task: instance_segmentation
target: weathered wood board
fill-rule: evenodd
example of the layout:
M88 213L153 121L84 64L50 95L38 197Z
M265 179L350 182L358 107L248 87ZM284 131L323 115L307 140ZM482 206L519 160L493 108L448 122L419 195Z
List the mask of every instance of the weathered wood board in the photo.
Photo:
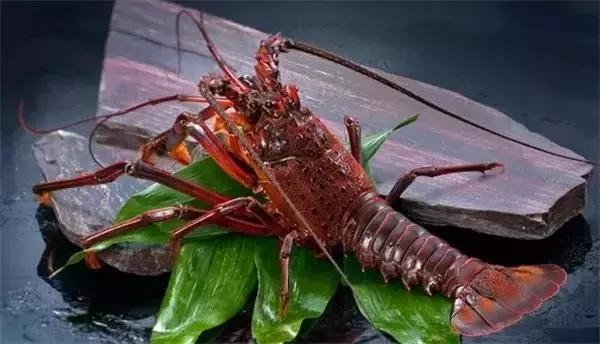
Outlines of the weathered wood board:
M374 170L380 192L386 193L403 172L415 167L493 161L501 161L506 167L504 173L486 176L476 173L465 173L433 178L421 178L406 191L403 200L403 211L422 224L459 226L490 234L525 239L537 239L549 236L569 219L581 211L585 203L586 179L592 166L551 156L504 140L452 119L410 98L340 66L294 51L281 57L282 80L299 86L302 103L322 117L325 123L339 136L344 136L342 116L350 113L360 120L366 135L389 127L415 113L421 114L418 121L396 133L374 159ZM219 72L194 25L186 20L181 30L183 46L181 78L176 75L177 63L175 16L182 7L169 3L146 0L133 2L121 1L115 4L103 70L98 114L105 114L148 99L175 94L197 94L195 86L201 75ZM143 186L125 177L116 183L123 185L102 187L111 191L91 197L84 191L73 190L55 193L54 205L68 237L76 242L77 238L109 223L122 200ZM394 81L441 106L504 134L556 152L578 157L575 153L529 130L499 111L467 99L456 93L417 81L387 74ZM127 142L135 142L168 128L182 110L196 111L200 107L171 103L142 109L129 116L117 117L107 121L98 150L103 150L102 162L111 162L117 157L134 157L136 146ZM259 42L268 34L205 14L205 25L224 58L239 74L253 73L254 54ZM72 168L58 153L51 165L45 163L45 154L39 152L38 159L47 179L65 178ZM56 140L64 140L55 135L38 144L38 152L47 147L81 157L77 168L92 168L85 159L85 148L64 147ZM157 263L142 269L135 264L119 264L110 258L113 252L104 257L123 270L146 274L167 269L165 264ZM86 210L102 207L101 216L88 222ZM74 197L78 206L66 207L69 199Z
M149 186L150 182L137 180L130 177L122 177L118 182L95 187L90 187L71 189L53 193L52 204L64 234L72 242L79 245L85 236L108 225L112 222L121 206L130 195ZM45 178L51 180L68 178L98 168L87 152L87 138L68 132L61 131L45 136L34 145L34 152ZM123 271L144 275L155 275L166 272L170 269L170 255L166 247L151 247L140 245L128 244L116 249L110 249L99 253L100 258L107 263ZM130 150L111 147L111 149L97 149L97 155L103 161L112 159L119 160L132 157Z

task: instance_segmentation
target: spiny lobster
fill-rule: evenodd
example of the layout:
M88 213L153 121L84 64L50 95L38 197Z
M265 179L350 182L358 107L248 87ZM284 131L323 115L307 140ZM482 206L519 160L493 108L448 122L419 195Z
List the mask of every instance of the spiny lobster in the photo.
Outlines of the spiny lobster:
M206 41L208 48L224 75L204 76L198 84L199 96L177 95L151 100L112 114L98 117L103 120L128 113L141 107L171 101L209 104L197 114L185 112L179 115L172 127L151 139L140 148L139 159L131 162L118 162L92 173L75 178L38 184L32 188L44 203L50 202L50 193L61 189L108 183L125 174L163 184L210 205L208 210L177 206L153 210L99 231L83 240L83 247L89 247L109 237L156 222L180 217L188 221L171 234L171 249L176 253L183 238L192 231L210 223L219 224L239 233L277 236L282 242L280 253L281 277L281 303L283 310L288 301L288 273L291 250L294 244L306 246L327 257L345 278L329 251L338 247L353 253L365 268L379 269L385 280L399 280L407 287L421 285L430 295L437 291L455 300L450 320L456 330L467 337L496 332L514 323L556 294L566 278L565 270L553 264L512 267L491 265L476 258L468 257L394 210L403 191L419 176L435 177L446 174L473 171L485 172L503 167L497 162L456 166L416 168L403 175L384 199L378 194L360 164L360 127L353 117L344 118L351 146L349 151L308 108L302 107L297 87L280 82L279 54L293 48L334 61L381 82L443 113L514 142L572 160L581 160L543 150L485 128L420 97L380 75L338 56L303 43L293 41L278 34L270 36L261 42L256 55L255 75L236 76L222 58L200 22L190 13L182 11L192 18ZM184 143L189 136L195 139L228 175L266 200L263 204L253 197L231 198L181 179L152 165L152 156L164 146L172 158L187 165L191 160ZM99 260L90 252L85 259L90 267L99 268ZM211 129L205 121L212 118L215 122ZM34 134L46 133L29 128ZM21 124L26 127L21 109Z

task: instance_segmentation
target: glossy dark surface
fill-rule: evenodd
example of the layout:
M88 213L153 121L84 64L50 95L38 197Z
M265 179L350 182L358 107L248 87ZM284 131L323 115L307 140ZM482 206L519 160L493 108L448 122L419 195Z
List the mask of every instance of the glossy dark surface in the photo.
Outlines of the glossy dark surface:
M599 105L598 70L598 3L517 4L513 3L465 3L437 4L389 3L376 5L323 3L261 4L208 2L201 5L207 12L269 32L281 31L288 35L336 51L362 63L454 90L470 98L500 109L533 130L591 159L598 159ZM2 172L1 249L1 343L39 342L142 342L146 339L167 278L138 278L107 270L96 276L79 267L70 270L51 285L38 276L38 262L44 246L39 226L47 234L56 229L50 212L37 208L30 194L30 186L41 179L29 145L36 140L17 128L14 111L21 97L28 103L28 117L34 126L46 127L94 114L104 45L110 17L111 3L2 3L2 91L1 168ZM563 266L570 275L564 291L539 312L498 335L474 339L464 339L464 343L598 343L598 225L598 180L593 172L585 215L571 221L554 236L544 241L528 242L492 238L454 229L437 229L437 233L469 254L478 255L496 263L514 264L553 262ZM384 339L370 329L353 307L349 295L341 293L304 341L345 341L378 342ZM246 313L226 327L223 339L244 340L247 336L241 325L249 318Z

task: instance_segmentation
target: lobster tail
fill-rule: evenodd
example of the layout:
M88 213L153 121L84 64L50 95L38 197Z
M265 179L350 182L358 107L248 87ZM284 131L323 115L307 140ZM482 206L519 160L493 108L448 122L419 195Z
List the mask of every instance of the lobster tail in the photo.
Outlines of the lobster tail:
M566 272L558 266L550 264L527 266L522 266L510 268L490 265L473 259L473 263L466 262L458 273L457 277L462 283L454 290L455 300L451 320L452 324L457 331L466 336L478 336L497 332L521 319L523 315L533 312L546 300L555 295L566 279ZM468 268L468 264L474 267L478 265L478 269ZM465 276L471 280L465 281ZM473 273L474 269L479 271Z
M374 194L363 194L349 213L343 233L343 244L345 249L351 249L355 254L359 262L366 268L379 268L385 280L400 280L408 289L415 285L421 285L427 293L441 292L447 297L455 300L451 318L452 325L461 334L467 336L477 336L497 332L521 319L525 315L539 308L542 302L554 296L566 279L566 272L558 266L550 264L514 267L510 268L486 263L478 259L468 257L395 211Z

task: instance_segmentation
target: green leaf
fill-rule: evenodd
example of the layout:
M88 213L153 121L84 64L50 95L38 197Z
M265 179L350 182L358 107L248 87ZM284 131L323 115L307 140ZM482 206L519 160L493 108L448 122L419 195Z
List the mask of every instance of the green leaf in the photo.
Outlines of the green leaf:
M401 122L394 127L390 129L385 130L381 132L367 137L362 139L361 152L361 163L367 174L372 181L373 177L370 165L371 160L383 144L393 132L401 128L414 122L418 119L419 114L415 114L415 115Z
M63 266L53 272L49 275L49 279L53 278L60 273L67 267L71 265L75 264L83 260L85 253L84 251L78 251L73 254Z
M449 318L452 305L449 300L440 295L430 297L420 290L407 291L402 284L395 281L385 284L377 271L368 271L362 272L360 265L354 257L347 257L344 262L345 271L353 286L354 297L361 312L368 319L379 329L389 334L401 343L418 343L437 344L460 343L460 336L450 327Z
M378 150L391 134L395 131L401 128L414 122L418 119L419 114L415 114L415 115L401 122L394 127L390 129L385 130L381 132L367 137L362 140L361 155L362 160L361 163L364 166L369 165L368 164Z
M190 242L183 246L177 258L165 296L152 333L151 342L156 344L167 343L194 343L202 332L221 324L239 312L256 286L256 270L254 262L254 251L255 239L241 235L231 234L217 238Z
M320 317L334 293L339 282L339 275L331 265L316 258L313 252L303 247L294 246L290 260L290 274L289 279L290 297L285 317L281 319L279 312L280 270L278 261L279 241L273 238L266 238L258 241L255 259L258 272L259 287L254 309L252 321L252 333L257 343L282 343L290 341L296 337L305 319Z

